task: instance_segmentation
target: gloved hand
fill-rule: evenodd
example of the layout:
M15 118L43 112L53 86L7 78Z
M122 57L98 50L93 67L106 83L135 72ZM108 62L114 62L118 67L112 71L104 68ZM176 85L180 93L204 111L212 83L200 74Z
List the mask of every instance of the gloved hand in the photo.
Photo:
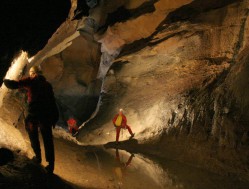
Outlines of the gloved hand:
M6 88L10 82L10 80L8 79L3 79L3 83L5 84Z

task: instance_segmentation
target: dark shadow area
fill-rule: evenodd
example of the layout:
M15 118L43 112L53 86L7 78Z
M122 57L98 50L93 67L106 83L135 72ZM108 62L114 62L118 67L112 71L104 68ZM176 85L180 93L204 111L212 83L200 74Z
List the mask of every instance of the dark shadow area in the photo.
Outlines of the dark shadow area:
M38 0L34 1L30 0L24 0L20 1L12 0L1 0L0 5L0 20L1 24L0 37L0 84L2 83L2 79L4 76L14 57L18 54L20 50L26 51L30 56L34 55L45 46L48 40L61 24L67 18L71 5L70 0Z
M155 10L154 3L158 1L159 0L151 0L153 1L146 2L137 8L128 10L123 6L119 7L116 11L113 12L108 14L107 17L105 24L98 29L98 32L102 33L105 32L108 27L114 25L115 23L124 22L132 18L134 19L142 15L156 11Z
M89 9L90 9L87 4L86 1L87 0L77 0L77 6L74 12L74 18L73 16L72 20L78 20L82 18L84 16L88 16L89 14Z
M54 174L49 174L46 172L44 167L39 164L37 164L21 154L15 153L8 149L0 149L0 159L1 163L0 168L0 188L3 189L73 189L72 184L62 179L58 176Z
M99 96L93 96L95 95L89 96L91 95L87 95L79 97L73 96L66 96L67 102L62 102L60 99L56 101L59 108L60 113L60 117L58 122L57 124L62 127L67 125L66 121L72 116L77 120L78 124L79 125L80 125L84 122L87 121L95 110L98 102ZM64 98L65 100L65 97L61 97Z
M153 37L157 32L156 32L151 36L147 38L143 38L134 42L131 44L125 45L122 50L118 57L120 57L137 52L143 49L144 47L149 46L153 46L158 44L172 37L176 36L180 36L188 32L186 31L181 31L179 32L170 34L163 38L159 40L152 41Z
M131 139L126 140L124 141L120 141L117 145L115 141L113 142L109 142L103 145L106 149L114 148L115 149L121 149L129 151L131 151L126 149L129 149L134 148L135 150L138 146L139 148L138 140L137 140L133 138Z
M139 40L137 40L130 44L125 45L122 49L119 55L118 54L118 58L126 55L134 53L139 51L148 45L152 38L153 37L149 37L147 38L143 38Z
M47 180L46 178L48 188L53 189L73 189L78 187L73 185L73 184L62 179L58 176L54 174L52 175L47 175Z
M102 93L100 96L102 104L105 104L105 106L101 106L95 117L99 119L92 119L87 122L88 123L83 126L85 127L80 128L79 132L77 136L77 140L81 140L79 139L85 137L89 131L93 131L96 129L100 128L104 123L109 122L111 118L109 115L110 115L108 111L111 111L112 108L110 107L113 105L112 98L112 97L113 96ZM100 108L102 107L105 107L105 109ZM114 111L113 114L114 116Z
M242 0L215 0L217 1L209 0L204 1L202 0L196 0L191 3L183 6L168 14L168 15L164 21L163 20L163 24L167 23L168 24L180 21L192 20L196 18L201 13L209 11L215 9L221 8L228 5L236 2L237 3L241 1Z
M125 8L122 6L123 7L119 7L115 12L111 13L108 14L105 25L101 26L98 30L99 31L107 31L105 30L109 27L107 26L111 26L118 22L123 22L130 18L131 16L131 15L130 11Z
M131 16L132 14L132 18L136 18L140 16L144 15L148 13L151 13L155 11L155 7L154 4L160 0L150 0L152 1L148 1L144 3L140 6L138 8L132 9L130 11Z
M14 155L12 151L6 148L0 148L0 166L2 166L8 163L9 162L13 161L14 157Z
M19 180L19 178L15 178L5 177L1 175L0 176L0 188L3 189L74 189L77 187L73 187L72 184L69 183L64 181L59 177L55 175L51 176L48 177L44 175L40 177L38 181L38 179L29 178L31 179L29 181L28 178L24 180Z

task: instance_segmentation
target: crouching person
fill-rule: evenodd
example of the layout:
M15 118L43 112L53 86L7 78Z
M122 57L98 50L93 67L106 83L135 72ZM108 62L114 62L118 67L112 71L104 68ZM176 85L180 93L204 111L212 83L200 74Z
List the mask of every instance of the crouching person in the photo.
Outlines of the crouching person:
M38 163L41 163L42 160L41 155L41 151L39 139L38 128L40 131L43 139L45 152L46 160L49 164L45 167L48 173L53 173L54 169L54 160L55 162L54 147L52 129L55 125L58 120L59 115L55 100L54 93L51 85L45 78L42 73L37 66L32 66L29 71L29 77L23 78L18 81L5 79L4 83L8 89L24 89L27 91L28 109L28 114L25 120L25 126L28 133L32 148L35 154L33 160Z
M75 136L77 134L78 130L79 129L77 125L77 121L72 117L71 118L67 120L69 134L70 133L73 135L71 136Z

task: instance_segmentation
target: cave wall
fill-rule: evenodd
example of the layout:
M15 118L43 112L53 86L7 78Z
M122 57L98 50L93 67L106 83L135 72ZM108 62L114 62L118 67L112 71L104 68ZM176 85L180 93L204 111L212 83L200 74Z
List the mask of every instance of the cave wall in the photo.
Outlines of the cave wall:
M111 121L119 108L123 108L128 119L128 123L136 134L135 142L129 145L138 152L154 154L200 165L209 169L230 172L239 172L244 176L248 176L248 95L247 91L248 77L248 19L248 0L215 0L204 1L200 0L181 0L173 2L169 0L159 0L149 1L145 0L101 1L97 6L89 9L89 17L75 18L76 0L71 0L72 6L67 20L61 25L42 50L33 58L28 66L40 65L44 74L53 85L58 105L60 109L60 126L65 126L65 122L70 116L74 116L82 125L76 139L84 145L104 144L115 140L115 130ZM125 129L121 134L120 141L126 141L130 136ZM121 12L125 14L119 17L114 16Z
M44 76L53 84L54 91L56 95L57 104L60 110L60 119L59 124L65 125L65 121L69 119L70 117L74 117L78 122L80 124L87 120L95 109L97 104L101 85L101 81L97 80L96 77L99 65L99 59L100 55L99 48L97 43L88 43L83 37L79 36L73 40L72 39L72 44L65 49L59 53L49 57L45 59L41 62L41 67L44 72Z
M197 17L191 17L187 20L179 21L174 18L181 16L181 10L185 11L185 5L192 6L197 10L196 1L179 1L178 4L171 4L165 1L159 1L152 4L155 8L154 12L130 19L123 23L117 23L107 29L103 35L96 35L100 40L102 51L102 55L106 53L110 55L120 49L121 53L111 62L112 66L104 80L104 85L102 89L102 93L118 99L120 105L114 105L115 107L110 115L117 110L121 106L125 108L130 104L134 106L134 110L127 110L134 117L135 125L144 125L137 129L138 132L147 129L146 124L151 129L147 121L139 121L144 117L148 117L146 112L140 113L138 105L145 106L144 104L148 104L147 110L156 105L156 110L160 103L166 103L173 108L167 108L166 116L170 117L175 108L180 104L181 100L176 103L172 103L178 98L183 99L193 91L203 89L215 80L233 65L241 47L237 50L237 46L241 46L241 30L245 31L243 20L245 16L245 5L242 3L228 3L222 7L218 6L208 7L208 11L200 12ZM157 118L153 116L150 122L154 123ZM139 112L139 120L134 112ZM162 125L160 120L158 125Z
M111 56L114 51L117 55L113 56L110 67L104 79L101 96L101 104L96 117L88 122L76 138L85 144L98 144L107 143L115 140L115 129L110 121L119 108L123 108L128 119L128 123L136 134L137 143L145 147L138 150L164 156L168 156L179 160L202 164L205 167L222 172L224 169L234 172L240 170L242 174L247 175L248 167L241 171L243 166L247 167L248 129L248 113L247 109L248 105L246 84L247 66L248 26L248 1L209 1L205 2L197 1L178 1L174 3L166 1L158 1L153 3L154 11L135 17L131 17L126 21L116 23L109 27L103 35L96 32L95 36L102 45L102 54L107 53ZM126 141L129 137L129 133L124 131L120 139Z
M65 22L62 24L48 41L47 45L33 57L28 68L33 65L39 65L48 81L52 83L57 103L60 113L60 118L57 124L62 127L67 128L67 120L72 117L76 119L79 126L88 119L95 110L97 105L101 87L101 81L97 77L101 53L99 43L89 38L89 36L81 35L77 30L80 21L73 19L77 5L77 0L71 0L71 9Z

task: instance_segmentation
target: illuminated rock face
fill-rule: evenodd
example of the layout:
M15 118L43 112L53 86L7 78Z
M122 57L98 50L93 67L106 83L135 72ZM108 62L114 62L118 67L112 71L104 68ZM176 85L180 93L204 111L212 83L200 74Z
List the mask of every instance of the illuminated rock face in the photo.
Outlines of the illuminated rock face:
M73 11L76 7L76 2L72 1L72 7L69 15L69 19L66 20L49 40L46 46L39 52L34 57L30 64L39 65L48 81L52 83L60 112L60 118L58 124L63 127L67 127L66 122L70 117L74 117L77 121L79 126L81 124L89 118L97 106L101 86L101 82L97 78L99 64L101 52L99 43L84 36L81 36L77 29L78 21L71 21L73 15Z
M24 113L25 105L21 104L21 100L23 99L23 95L19 93L15 90L11 91L3 84L0 89L0 123L1 127L0 132L0 146L8 148L14 150L21 150L26 153L30 153L28 151L27 145L24 138L22 134L24 129L19 127L21 122L22 122ZM28 62L26 53L22 52L19 57L14 60L12 64L5 77L5 79L9 79L16 80L20 78L23 73L23 69Z
M193 1L189 0L166 0L150 1L142 0L104 1L89 11L89 19L86 23L84 18L72 21L76 1L72 0L72 8L69 14L69 18L57 31L48 42L44 49L37 54L31 63L41 65L45 75L53 85L61 113L60 124L65 124L66 119L72 114L82 122L88 119L95 109L100 96L100 102L95 116L81 129L77 139L84 144L103 144L115 140L115 130L112 124L111 120L119 108L123 108L128 119L128 123L136 134L135 139L143 146L136 149L185 161L199 163L209 168L211 167L219 171L225 169L223 163L232 166L231 172L237 169L240 173L245 174L240 168L246 165L248 148L248 107L249 103L248 90L248 26L248 1L226 0ZM121 17L111 17L119 11L127 13ZM127 131L119 139L126 140L129 136ZM242 159L234 164L234 159Z
M148 148L150 152L187 161L194 161L219 170L224 168L221 162L215 162L211 160L212 154L228 164L241 156L243 160L236 163L236 167L244 167L248 154L241 149L248 149L248 100L247 84L248 42L248 1L175 1L171 3L167 1L158 1L153 4L155 11L135 17L131 16L128 20L111 25L103 35L95 34L95 38L101 43L102 56L108 57L112 60L103 84L100 109L96 117L87 123L78 136L78 140L84 143L99 144L115 141L115 132L111 120L119 108L123 108L128 118L128 123L136 134L136 138L140 144L157 147L156 151L150 150L156 148ZM130 135L125 131L120 140L126 140ZM241 153L235 153L234 149L240 149ZM102 58L100 69L105 63ZM141 151L146 148L137 148Z
M48 57L42 61L41 66L44 72L45 77L52 83L53 83L54 91L56 94L57 103L59 107L60 111L60 118L59 125L65 125L65 121L71 117L75 117L79 124L87 120L95 109L98 101L101 86L101 82L96 79L98 68L100 54L99 49L97 43L88 43L85 39L79 36L72 40L72 44L59 53L52 56Z

